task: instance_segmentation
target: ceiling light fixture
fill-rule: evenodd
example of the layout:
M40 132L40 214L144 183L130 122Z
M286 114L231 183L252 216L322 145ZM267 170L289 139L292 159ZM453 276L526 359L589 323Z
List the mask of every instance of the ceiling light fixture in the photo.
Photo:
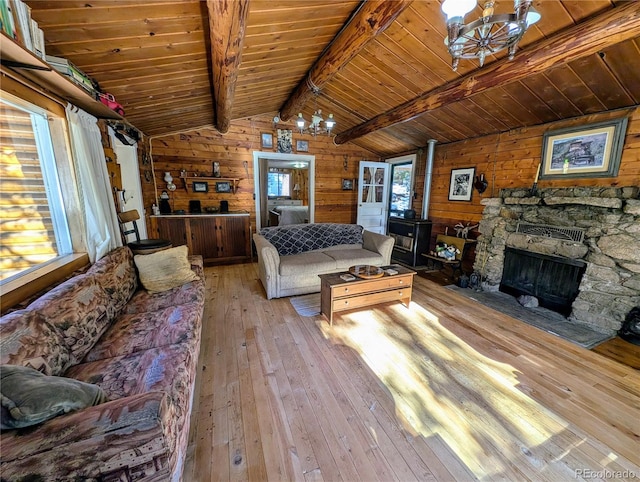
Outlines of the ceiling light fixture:
M325 133L329 136L336 124L333 114L329 114L326 120L323 119L321 109L318 109L317 104L317 100L320 90L317 86L313 85L308 78L307 81L309 88L314 94L314 111L309 124L305 129L306 121L301 113L299 113L296 120L296 124L300 133L309 133L315 136Z
M518 43L528 28L539 20L541 16L532 6L533 0L514 0L514 14L494 14L495 1L487 1L484 6L482 17L468 24L464 24L464 16L476 7L476 0L445 0L442 5L442 10L447 16L447 23L448 35L444 41L452 58L452 69L456 71L460 59L479 59L480 67L484 65L486 56L507 49L510 61L514 57Z

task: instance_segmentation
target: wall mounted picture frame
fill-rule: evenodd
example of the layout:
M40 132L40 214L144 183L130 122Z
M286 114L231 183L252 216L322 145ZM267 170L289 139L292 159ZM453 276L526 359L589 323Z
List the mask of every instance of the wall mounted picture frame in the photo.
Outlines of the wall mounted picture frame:
M609 121L546 132L543 137L542 156L539 179L546 179L603 177L614 177L618 175L628 120L629 118L625 117Z
M296 143L296 151L299 152L308 152L309 148L309 145L308 141L304 140L297 140Z
M342 179L342 190L353 190L354 184L354 180L352 179Z
M198 181L194 181L193 184L193 192L196 193L207 193L208 191L208 182Z
M451 175L448 199L451 201L470 201L472 196L474 176L475 176L475 168L462 168L458 169L451 169Z
M231 183L227 181L222 181L224 182L216 182L215 185L215 189L217 193L228 193L232 192Z
M292 130L288 129L277 129L277 153L292 153Z
M273 133L264 132L262 133L261 134L261 149L273 149L274 145L273 144Z

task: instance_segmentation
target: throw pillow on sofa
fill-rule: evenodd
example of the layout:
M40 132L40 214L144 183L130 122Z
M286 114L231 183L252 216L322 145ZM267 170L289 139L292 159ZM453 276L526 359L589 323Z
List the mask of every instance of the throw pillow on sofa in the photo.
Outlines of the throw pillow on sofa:
M200 278L192 271L190 263L188 259L188 247L184 245L145 255L135 255L134 260L139 272L140 280L144 288L150 292L163 292Z
M107 398L102 389L95 385L64 377L48 376L28 367L13 365L1 365L0 370L0 430L20 428L35 425L62 414L106 402Z

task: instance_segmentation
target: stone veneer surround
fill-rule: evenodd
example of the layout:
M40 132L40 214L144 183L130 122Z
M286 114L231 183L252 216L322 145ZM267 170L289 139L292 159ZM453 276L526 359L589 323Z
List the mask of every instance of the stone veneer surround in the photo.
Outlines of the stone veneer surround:
M587 187L541 189L534 196L529 189L503 189L498 198L483 199L484 211L479 227L481 235L478 239L474 269L482 274L483 288L490 291L498 290L503 273L504 251L506 246L538 253L587 261L587 267L579 288L579 293L573 304L569 320L588 325L599 331L613 334L620 328L628 312L640 302L640 187L609 188ZM519 221L536 224L585 229L584 243L515 233Z

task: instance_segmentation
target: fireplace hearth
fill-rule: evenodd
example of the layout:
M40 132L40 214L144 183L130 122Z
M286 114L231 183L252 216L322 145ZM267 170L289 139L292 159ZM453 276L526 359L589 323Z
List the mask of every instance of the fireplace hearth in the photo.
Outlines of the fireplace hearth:
M480 202L485 206L479 228L481 235L478 239L474 268L483 278L482 288L488 291L505 291L516 296L523 294L537 296L541 305L565 314L569 322L582 324L612 336L618 332L630 310L640 304L640 186L616 188L583 187L539 189L535 196L526 188L502 189L499 197L484 199Z

